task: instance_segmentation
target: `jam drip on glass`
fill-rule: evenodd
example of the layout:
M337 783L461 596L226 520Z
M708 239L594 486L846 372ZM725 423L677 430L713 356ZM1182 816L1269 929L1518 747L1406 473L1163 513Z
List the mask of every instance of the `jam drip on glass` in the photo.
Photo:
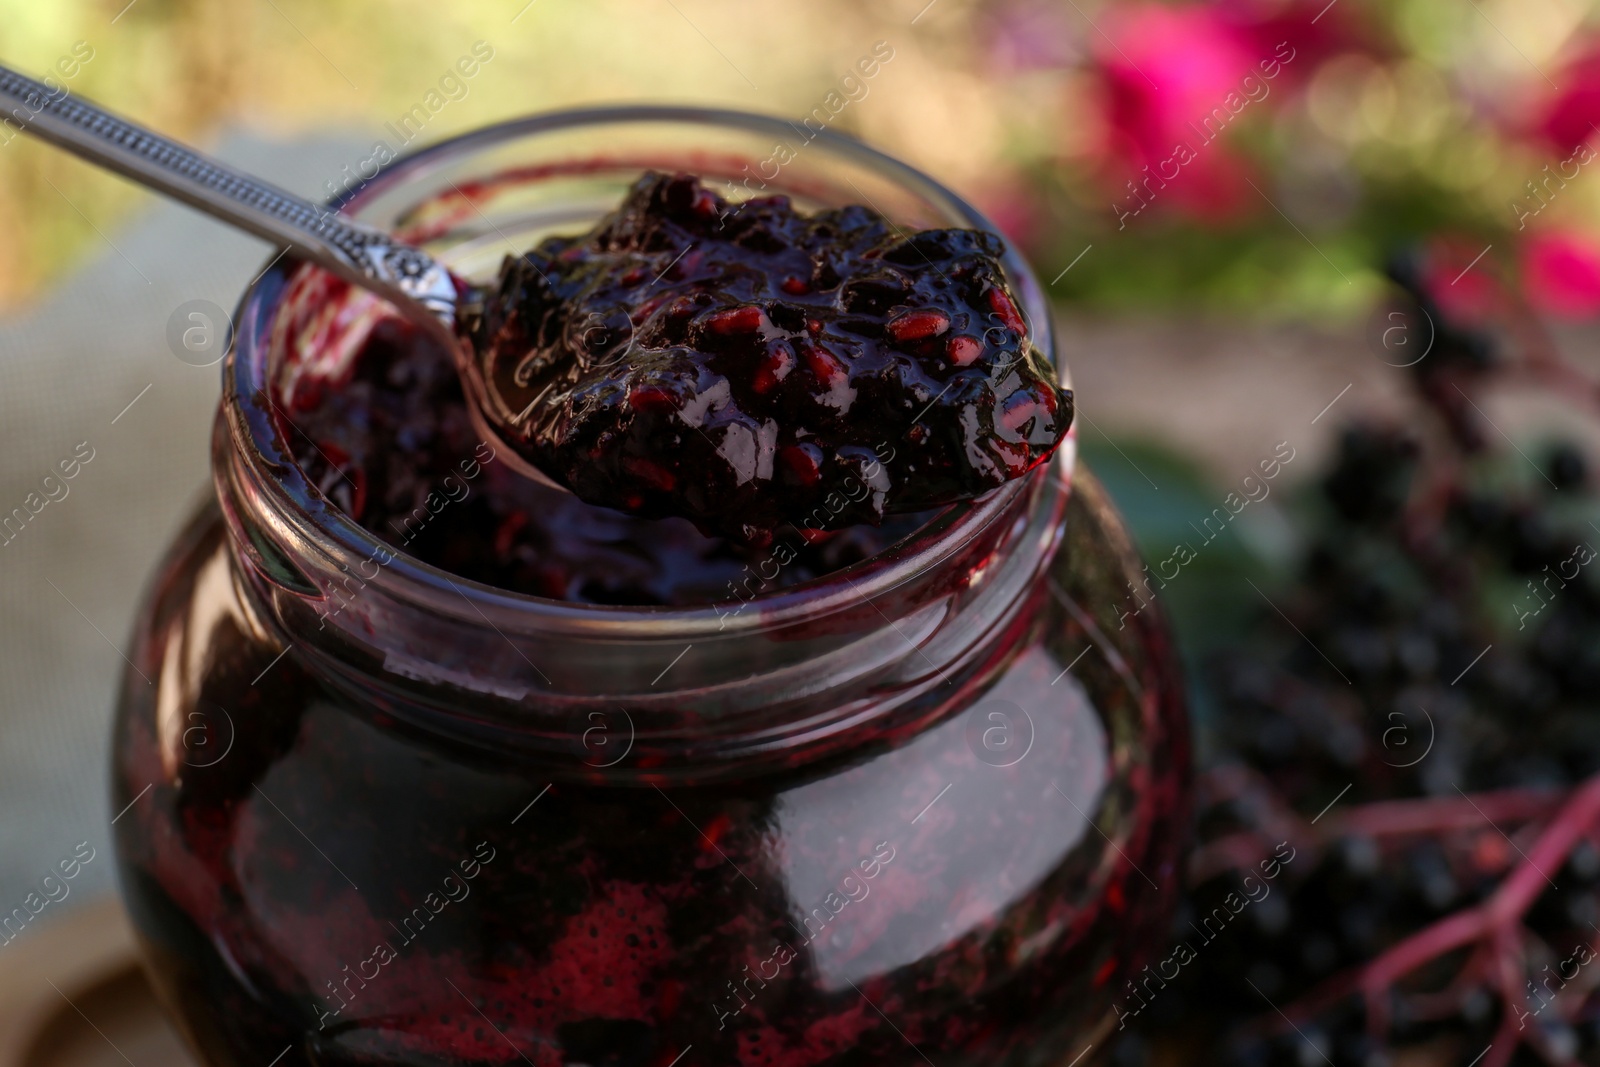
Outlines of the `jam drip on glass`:
M619 208L581 238L550 238L521 257L507 259L497 283L464 305L460 323L508 436L526 459L586 502L645 517L686 517L702 529L760 545L786 524L801 532L834 530L973 498L1031 470L1049 456L1071 425L1073 399L1034 345L1001 268L1002 241L982 231L951 229L904 234L862 205L803 215L782 195L729 204L691 176L648 173L636 182Z

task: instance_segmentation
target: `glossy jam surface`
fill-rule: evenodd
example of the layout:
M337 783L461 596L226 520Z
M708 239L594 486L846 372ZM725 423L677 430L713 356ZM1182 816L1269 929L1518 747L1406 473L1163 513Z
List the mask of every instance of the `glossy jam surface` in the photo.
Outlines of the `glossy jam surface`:
M213 510L192 528L159 578L132 657L157 686L129 677L115 735L114 801L119 808L151 785L115 827L124 889L162 992L211 1065L307 1065L600 1065L667 1067L688 1049L695 1063L798 1067L1064 1064L1100 1035L1114 993L1137 969L1173 902L1186 787L1185 731L1163 637L1141 622L1119 631L1108 606L1127 577L1107 536L1114 521L1085 478L1067 509L1067 540L1054 566L979 660L922 682L914 716L860 722L837 756L794 755L786 769L719 784L622 787L502 748L455 744L412 728L389 696L351 694L299 647L284 651L230 577L237 565Z
M977 230L898 231L869 207L853 206L803 215L782 195L730 204L687 175L646 174L618 208L582 237L549 239L520 257L507 259L498 282L463 311L463 325L502 418L491 419L532 463L587 502L642 516L686 517L703 529L765 544L776 529L833 530L975 497L1031 470L1057 447L1073 419L1072 397L1037 348L1002 272L1000 238Z
M761 571L771 554L743 541L704 535L685 519L647 520L589 504L515 474L475 432L450 355L406 321L371 308L365 298L319 272L302 273L296 285L317 288L317 300L359 308L337 345L309 346L281 370L276 408L282 432L302 469L330 501L396 549L459 576L513 591L574 602L626 605L677 605L742 599L860 562L916 528L920 519L901 515L878 527L860 526L826 535L791 538L796 556L774 574Z

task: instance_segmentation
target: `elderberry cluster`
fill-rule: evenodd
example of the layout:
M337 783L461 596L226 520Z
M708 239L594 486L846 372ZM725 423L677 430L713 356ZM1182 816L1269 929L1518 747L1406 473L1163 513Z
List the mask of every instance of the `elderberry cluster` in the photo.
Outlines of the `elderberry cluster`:
M1188 896L1173 937L1194 947L1194 960L1171 976L1139 982L1140 1016L1122 1030L1111 1060L1122 1067L1168 1062L1223 1067L1413 1067L1555 1063L1600 1063L1600 827L1589 822L1541 868L1528 855L1580 785L1600 770L1600 568L1587 565L1600 543L1600 507L1589 465L1571 443L1499 454L1482 424L1482 397L1509 376L1511 360L1491 336L1453 322L1429 297L1408 260L1391 271L1413 313L1424 307L1439 326L1435 350L1408 372L1420 404L1407 426L1363 421L1347 427L1295 520L1302 550L1292 579L1271 591L1255 622L1211 659L1201 682L1214 706ZM1499 937L1454 935L1515 878L1535 888ZM1238 907L1251 867L1286 839L1300 854L1267 898ZM1391 949L1423 934L1431 940L1400 966ZM1241 912L1221 935L1206 939L1207 917Z

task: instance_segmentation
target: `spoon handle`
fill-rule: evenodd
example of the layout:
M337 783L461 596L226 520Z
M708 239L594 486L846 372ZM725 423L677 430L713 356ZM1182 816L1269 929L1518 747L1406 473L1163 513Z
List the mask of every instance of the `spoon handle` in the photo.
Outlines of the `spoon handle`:
M419 304L435 318L452 323L458 294L447 270L422 251L226 165L73 96L61 87L51 88L0 65L0 120L146 187L186 203L211 216L294 251L354 283L375 290L399 305Z

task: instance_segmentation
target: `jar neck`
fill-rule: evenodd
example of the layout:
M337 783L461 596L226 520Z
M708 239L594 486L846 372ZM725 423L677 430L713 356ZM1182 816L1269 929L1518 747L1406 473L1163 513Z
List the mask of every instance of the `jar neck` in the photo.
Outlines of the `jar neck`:
M214 446L216 488L247 595L265 624L277 625L307 670L356 696L351 707L373 707L446 736L523 754L550 751L569 764L598 765L573 741L587 736L593 714L621 715L633 756L606 771L611 778L649 777L636 768L760 762L755 757L848 743L851 726L955 697L947 682L1003 639L1004 622L1023 611L1056 547L1073 457L1071 437L1050 464L973 502L948 508L912 535L876 557L810 582L778 589L780 572L794 549L780 541L721 602L678 608L623 608L543 600L477 584L433 568L380 540L329 503L299 469L284 434L292 432L273 405L275 374L301 333L308 351L324 352L356 318L292 296L299 266L287 257L265 270L241 303ZM643 168L682 169L732 180L794 131L782 119L692 108L620 108L529 117L444 142L397 161L336 206L368 224L421 241L464 277L493 275L511 232L522 240L592 222L613 206L619 189ZM856 141L824 130L764 193L790 193L818 206L870 201L901 226L994 228L981 213L930 178ZM1055 361L1048 305L1027 264L1010 249L1002 258L1035 346Z
M484 586L430 567L357 526L308 486L281 432L263 358L258 376L229 372L214 439L213 464L219 500L246 596L322 680L433 732L573 761L597 711L616 721L632 743L632 757L606 770L609 778L635 773L645 753L652 768L748 760L754 753L828 747L843 731L906 703L979 659L1017 611L1055 551L1071 461L1071 440L1051 462L980 500L947 508L912 536L870 560L799 585L776 590L774 581L797 548L780 538L721 602L671 608L629 608L554 601ZM270 323L246 308L234 360L270 348L284 316ZM283 275L262 282L282 287Z

